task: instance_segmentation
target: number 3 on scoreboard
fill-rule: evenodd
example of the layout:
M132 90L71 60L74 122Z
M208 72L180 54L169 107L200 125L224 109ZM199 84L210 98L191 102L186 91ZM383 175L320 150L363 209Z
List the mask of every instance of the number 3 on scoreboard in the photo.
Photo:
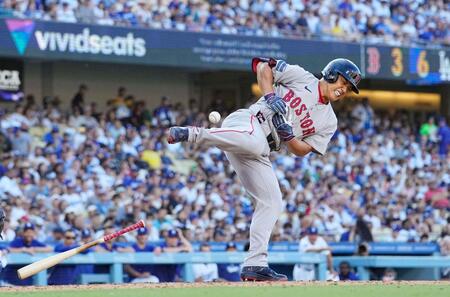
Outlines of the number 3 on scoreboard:
M391 71L393 75L397 77L402 75L403 71L403 54L400 48L393 48L391 52L391 55L393 59L393 64L391 67Z

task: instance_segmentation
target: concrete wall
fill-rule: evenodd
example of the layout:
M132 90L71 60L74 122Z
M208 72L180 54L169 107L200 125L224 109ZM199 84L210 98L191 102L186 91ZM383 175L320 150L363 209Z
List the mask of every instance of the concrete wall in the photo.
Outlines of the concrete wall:
M104 107L107 100L115 97L119 85L127 88L129 94L133 94L137 100L145 100L150 108L158 105L162 96L168 96L174 102L187 102L190 96L189 75L186 71L180 72L173 68L164 68L92 63L62 62L53 63L26 61L25 66L25 94L35 94L37 100L41 100L44 95L59 96L64 106L69 106L70 101L82 82L90 88L86 97L88 103L96 101L100 108Z

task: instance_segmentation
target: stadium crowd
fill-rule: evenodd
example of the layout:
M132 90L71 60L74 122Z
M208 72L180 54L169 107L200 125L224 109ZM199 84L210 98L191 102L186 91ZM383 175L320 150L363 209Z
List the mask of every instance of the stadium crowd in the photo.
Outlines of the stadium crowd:
M1 206L7 215L3 239L10 243L10 251L34 253L55 248L61 251L73 245L144 219L148 229L121 237L119 241L130 243L122 246L115 244L100 246L103 251L132 248L136 251L180 252L193 249L189 242L239 242L248 240L252 203L222 152L216 148L195 148L187 144L166 145L166 127L176 125L210 126L196 99L191 99L187 106L171 103L169 98L163 97L159 106L151 111L144 101L138 101L121 86L116 97L108 101L108 108L102 113L94 103L87 103L89 88L82 84L71 102L70 110L63 110L58 97L45 97L39 105L33 96L29 96L11 111L2 110L0 121L1 132L0 195ZM324 157L311 154L304 158L294 157L282 151L271 156L281 187L286 207L272 235L272 241L298 241L309 227L313 227L328 241L368 242L373 241L402 242L440 242L445 253L450 250L449 186L450 182L450 130L444 119L431 117L419 126L406 112L376 113L366 102L350 104L338 112L339 127ZM220 102L214 102L207 110L219 110L224 118L227 113ZM133 277L151 277L131 266L127 271ZM159 243L147 248L147 241ZM35 240L37 245L25 245ZM177 238L170 244L170 238Z
M442 0L391 0L335 0L233 0L229 1L219 0L210 1L200 0L79 0L0 0L0 13L20 18L30 18L73 23L77 22L94 24L142 27L187 31L216 32L228 34L241 34L245 35L304 38L318 38L326 40L338 40L359 41L364 40L369 43L381 43L393 45L400 45L420 43L425 44L450 44L449 26L450 22L450 2Z

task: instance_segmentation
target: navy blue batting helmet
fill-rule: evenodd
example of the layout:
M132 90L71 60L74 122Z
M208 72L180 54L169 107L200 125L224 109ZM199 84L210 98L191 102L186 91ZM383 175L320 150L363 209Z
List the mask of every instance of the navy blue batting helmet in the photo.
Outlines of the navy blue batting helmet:
M322 74L325 80L330 83L335 83L337 80L339 75L343 76L347 81L351 83L353 92L357 94L360 92L357 86L361 79L361 73L358 67L354 63L347 59L339 58L340 59L335 59L328 63L322 71Z

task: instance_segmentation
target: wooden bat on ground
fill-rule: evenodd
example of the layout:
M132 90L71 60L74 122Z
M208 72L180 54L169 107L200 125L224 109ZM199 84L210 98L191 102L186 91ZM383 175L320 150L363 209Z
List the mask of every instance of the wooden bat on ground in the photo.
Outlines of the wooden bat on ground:
M106 235L96 240L87 243L75 248L69 250L40 260L21 268L17 271L19 279L24 279L29 277L45 269L52 267L68 258L73 256L90 248L94 246L118 237L128 232L144 227L145 225L144 221L140 219L140 221L132 225L111 234Z

